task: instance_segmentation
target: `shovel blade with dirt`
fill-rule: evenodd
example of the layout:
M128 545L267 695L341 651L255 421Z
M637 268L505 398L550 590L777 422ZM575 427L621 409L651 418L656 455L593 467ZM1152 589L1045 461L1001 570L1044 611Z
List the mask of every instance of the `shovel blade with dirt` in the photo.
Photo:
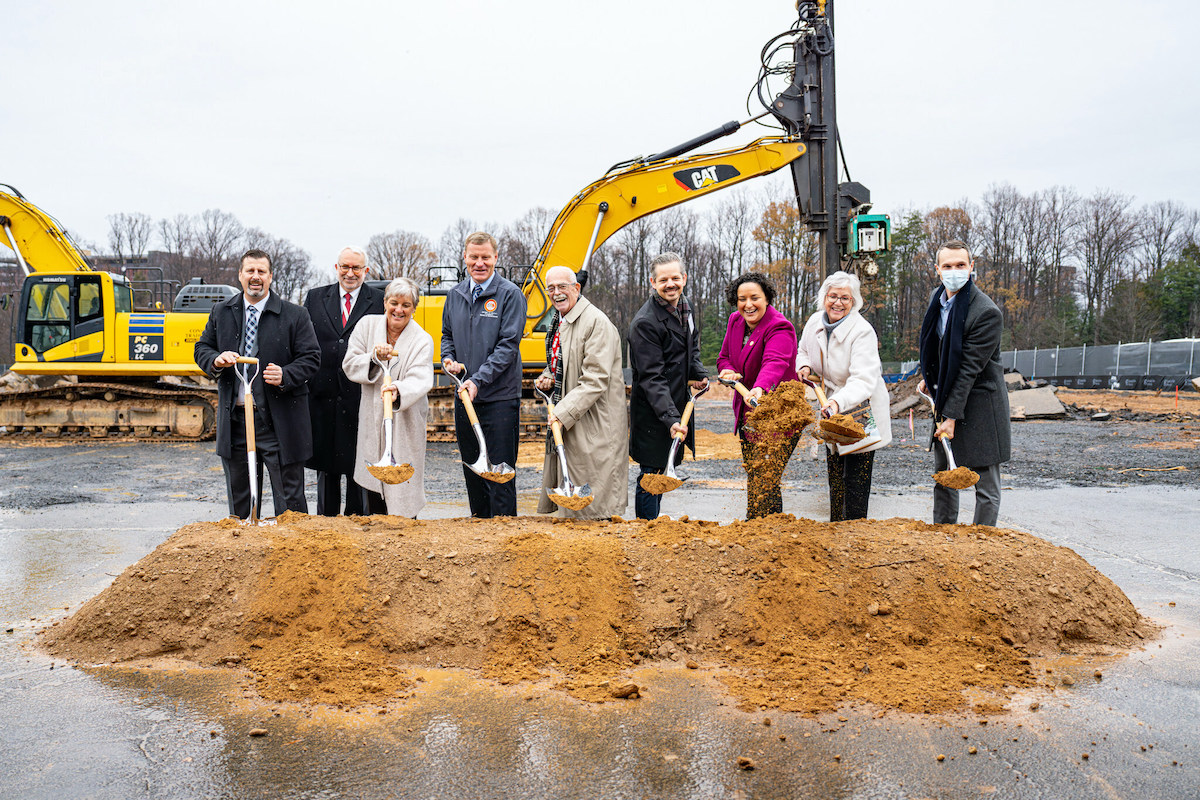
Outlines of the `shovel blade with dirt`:
M807 378L801 378L801 382L814 389L821 407L821 417L816 430L811 434L816 438L829 442L841 445L852 444L862 440L866 435L865 429L852 418L847 415L838 414L831 417L825 409L829 404L821 385Z
M473 462L462 462L472 471L486 480L501 484L509 482L515 478L515 470L511 465L504 463L493 464L488 457L486 441L468 390L464 386L464 381L454 374L447 372L457 385L457 392L477 439L479 450L479 457Z
M639 484L647 493L659 495L679 488L687 478L678 476L675 469L675 457L678 450L686 438L686 434L677 433L673 438L668 454L666 468L662 474L648 473L642 476ZM693 412L695 400L708 390L707 385L705 388L692 393L681 415L680 425L687 426Z
M367 464L367 471L382 483L392 485L403 483L412 477L414 470L411 464L398 464L393 456L393 409L392 394L386 391L383 395L383 428L384 440L383 453L377 462ZM385 390L392 385L389 365L384 365L384 381L383 386Z
M951 447L945 436L938 436L946 456L949 469L937 472L933 476L935 482L947 488L959 490L968 488L976 484L979 479L979 475L969 468L957 466ZM933 415L933 421L936 431L937 419L937 413L933 398L923 392L917 392L929 402Z
M578 487L571 480L564 448L561 423L556 419L550 426L560 466L561 478L559 485L547 492L547 497L561 508L578 511L588 506L594 498L588 482ZM543 398L547 405L548 416L553 414L554 404L546 393L535 387L535 391Z

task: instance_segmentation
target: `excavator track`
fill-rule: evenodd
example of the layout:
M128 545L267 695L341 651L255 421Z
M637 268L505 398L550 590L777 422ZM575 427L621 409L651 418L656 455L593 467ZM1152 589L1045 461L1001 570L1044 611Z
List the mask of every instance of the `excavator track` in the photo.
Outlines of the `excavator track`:
M215 388L181 386L173 384L138 385L88 382L37 389L0 392L0 426L5 437L23 437L87 441L116 439L173 442L192 442L210 439L215 435L217 395Z

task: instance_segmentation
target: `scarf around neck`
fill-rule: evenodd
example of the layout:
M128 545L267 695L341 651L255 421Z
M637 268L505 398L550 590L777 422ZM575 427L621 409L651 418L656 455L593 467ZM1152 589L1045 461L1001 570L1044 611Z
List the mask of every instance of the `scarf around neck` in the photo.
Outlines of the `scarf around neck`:
M951 389L955 384L962 359L962 346L965 321L974 288L974 281L970 279L954 297L944 335L939 337L937 332L941 309L941 301L945 294L945 287L939 287L928 308L922 323L919 340L919 351L922 376L933 398L936 410L940 415Z

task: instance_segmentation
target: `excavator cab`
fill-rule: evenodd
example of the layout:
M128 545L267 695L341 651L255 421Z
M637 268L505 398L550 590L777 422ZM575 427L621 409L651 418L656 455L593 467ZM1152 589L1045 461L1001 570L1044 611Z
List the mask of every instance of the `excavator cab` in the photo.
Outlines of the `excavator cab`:
M67 359L89 361L99 360L104 350L106 297L116 313L132 311L132 293L126 284L101 273L63 275L32 275L24 282L18 312L17 341L18 358L32 356L47 360ZM112 282L112 289L106 292L105 277Z

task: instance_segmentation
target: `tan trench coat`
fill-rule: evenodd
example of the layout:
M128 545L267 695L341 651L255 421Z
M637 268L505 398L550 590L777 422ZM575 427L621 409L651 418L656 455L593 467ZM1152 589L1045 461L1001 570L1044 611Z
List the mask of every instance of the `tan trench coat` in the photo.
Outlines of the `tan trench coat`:
M577 484L590 483L594 498L592 503L580 511L561 509L548 499L547 490L560 484L561 472L556 452L549 438L543 470L543 488L537 509L539 513L558 512L558 516L591 519L624 514L628 503L628 427L625 387L621 365L620 335L610 320L582 295L560 323L560 345L563 356L563 397L554 409L563 426L564 448L572 480ZM542 375L553 377L548 368Z
M396 516L415 517L426 503L423 480L426 448L426 422L428 415L428 393L433 385L433 339L414 321L409 321L393 347L401 354L391 362L389 370L400 395L393 414L393 455L398 464L410 463L415 472L407 482L394 485L384 485L367 471L366 464L377 461L383 451L383 406L380 394L383 383L384 368L373 358L374 345L387 341L385 315L370 315L360 319L353 332L341 367L349 379L362 385L357 442L357 461L353 479L361 486L384 496L388 513Z

